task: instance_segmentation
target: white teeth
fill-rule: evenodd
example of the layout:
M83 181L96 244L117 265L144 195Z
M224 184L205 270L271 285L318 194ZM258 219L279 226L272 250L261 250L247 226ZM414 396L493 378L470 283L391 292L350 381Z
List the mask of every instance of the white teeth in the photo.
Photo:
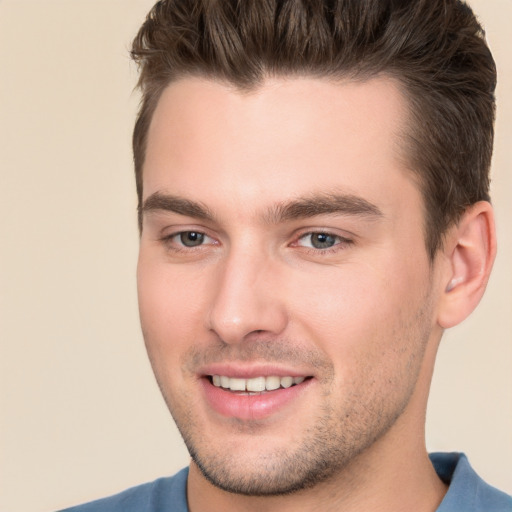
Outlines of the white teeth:
M212 380L213 386L220 387L234 391L242 391L255 392L272 391L280 388L288 388L294 385L302 383L305 379L305 377L295 377L287 376L283 377L273 376L264 377L262 376L248 379L238 378L232 378L225 376L213 375Z
M261 392L265 390L265 377L255 377L257 378L252 378L247 380L246 389L251 392Z
M267 391L275 390L279 388L280 386L280 378L275 376L270 376L265 378L265 387Z
M229 388L233 391L245 391L246 389L246 380L241 378L230 378L229 381Z
M291 387L293 383L293 378L291 377L283 377L280 379L280 383L281 387L286 388Z

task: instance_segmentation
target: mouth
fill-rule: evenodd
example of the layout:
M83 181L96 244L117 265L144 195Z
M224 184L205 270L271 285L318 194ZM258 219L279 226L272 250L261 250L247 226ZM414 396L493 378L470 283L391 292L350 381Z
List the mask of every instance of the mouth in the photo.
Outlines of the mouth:
M273 376L259 376L251 378L240 378L221 375L210 375L206 378L216 387L236 393L249 395L258 394L281 389L286 389L300 384L311 377Z
M204 396L209 409L225 418L234 418L245 421L262 420L269 418L278 413L293 413L292 403L298 407L302 395L308 391L315 380L313 376L302 375L287 375L283 372L278 376L267 368L263 375L253 369L249 375L243 376L244 371L234 371L227 375L220 371L205 372L201 379Z

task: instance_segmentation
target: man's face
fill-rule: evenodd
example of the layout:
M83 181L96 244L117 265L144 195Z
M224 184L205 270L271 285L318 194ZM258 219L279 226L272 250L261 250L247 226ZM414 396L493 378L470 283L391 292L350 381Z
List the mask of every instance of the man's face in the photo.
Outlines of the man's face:
M405 101L392 81L381 78L362 83L334 83L318 79L273 79L252 93L240 93L226 85L189 77L169 86L160 100L150 127L144 173L144 210L138 274L139 299L143 333L153 368L165 399L195 461L207 478L223 489L246 494L277 494L309 486L328 478L388 438L401 422L417 432L424 409L431 362L424 354L438 339L435 323L435 269L430 266L425 248L421 195L402 159L398 135L405 127Z

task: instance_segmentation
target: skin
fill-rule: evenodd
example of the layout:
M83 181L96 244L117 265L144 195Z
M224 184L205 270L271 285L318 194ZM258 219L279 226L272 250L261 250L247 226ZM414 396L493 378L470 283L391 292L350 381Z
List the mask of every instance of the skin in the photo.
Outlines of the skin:
M395 82L382 76L363 83L337 82L310 78L272 79L251 93L242 93L224 84L197 78L185 78L170 85L162 95L150 126L143 181L145 203L138 269L139 304L145 343L159 386L192 455L187 495L191 512L222 510L402 510L435 511L446 490L429 462L424 443L425 410L436 350L444 328L458 322L474 306L454 299L465 282L476 276L484 280L488 264L475 271L462 247L459 227L447 236L446 250L430 263L425 246L423 205L420 191L405 163L399 135L407 126L406 103ZM205 369L215 363L236 369L273 368L309 378L291 401L263 418L229 417L216 411L205 396ZM480 207L466 223L470 239L488 240L489 207ZM204 234L201 244L187 248L180 233ZM312 233L329 234L328 247L313 247ZM457 273L464 275L448 298L447 287ZM325 201L325 211L305 208Z

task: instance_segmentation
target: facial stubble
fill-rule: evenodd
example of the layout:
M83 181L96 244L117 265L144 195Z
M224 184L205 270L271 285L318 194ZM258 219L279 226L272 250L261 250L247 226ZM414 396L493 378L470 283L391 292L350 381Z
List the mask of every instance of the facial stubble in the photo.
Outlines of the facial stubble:
M193 410L196 397L168 393L155 372L162 393L193 460L205 478L215 486L227 492L250 496L276 496L290 494L328 481L341 474L361 454L387 433L407 407L415 388L431 329L431 297L426 297L416 314L406 320L402 317L401 326L392 334L400 340L394 345L397 353L407 347L413 347L397 373L396 380L389 393L381 393L380 381L370 373L360 376L357 382L345 383L346 388L351 390L337 406L331 399L336 390L334 366L322 351L316 350L302 353L291 341L252 343L248 349L235 356L232 347L214 348L201 354L194 348L185 356L189 366L197 366L197 359L212 360L214 355L241 360L287 361L294 360L309 361L315 368L322 368L320 383L321 403L315 421L302 432L301 439L293 445L265 452L265 421L251 421L232 420L232 435L250 436L252 445L263 448L256 458L244 460L239 452L230 452L229 447L216 445L215 439L206 439ZM373 387L361 385L373 381Z

